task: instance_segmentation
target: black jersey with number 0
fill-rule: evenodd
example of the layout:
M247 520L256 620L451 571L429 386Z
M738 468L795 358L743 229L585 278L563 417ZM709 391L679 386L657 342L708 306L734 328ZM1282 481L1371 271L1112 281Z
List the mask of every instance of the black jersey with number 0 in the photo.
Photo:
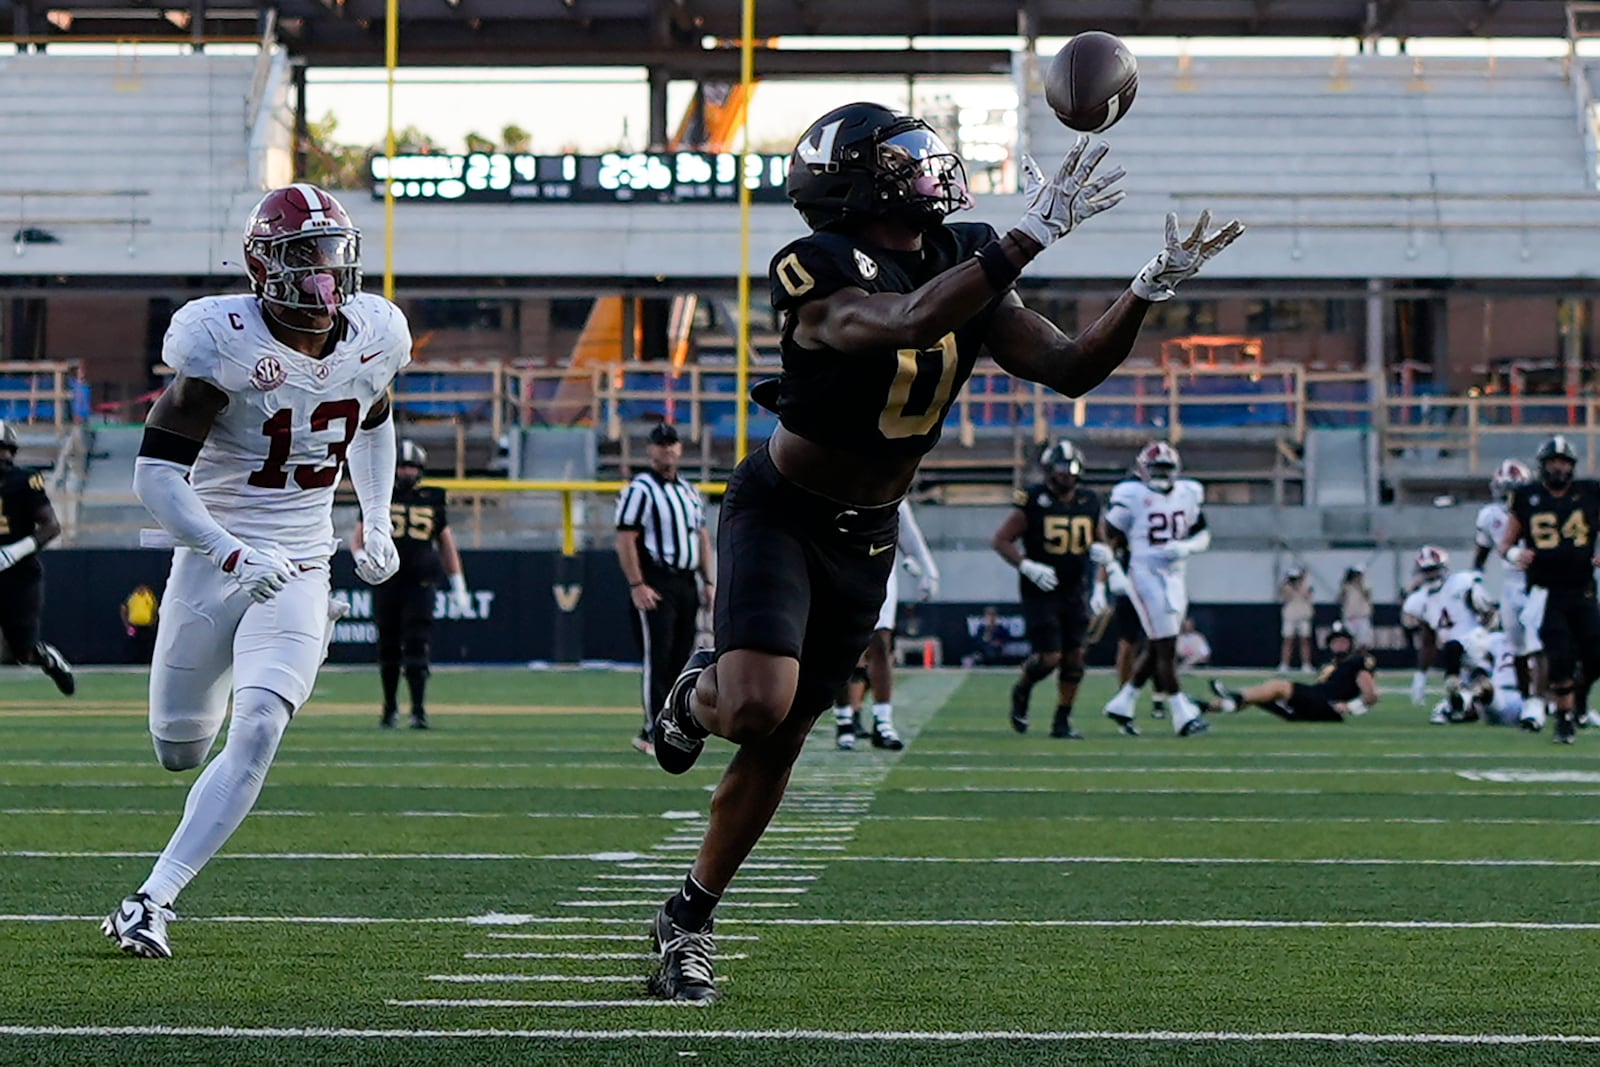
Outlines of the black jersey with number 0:
M1332 703L1343 703L1360 697L1359 676L1363 673L1370 673L1376 670L1376 660L1367 652L1353 651L1337 658L1323 667L1312 687Z
M920 252L885 250L843 233L818 232L787 245L771 261L772 303L784 316L781 342L783 376L758 383L751 395L762 406L778 414L782 424L796 434L825 445L915 458L925 454L938 442L948 410L973 369L1000 295L962 326L925 350L884 348L848 352L802 346L793 338L799 306L852 287L872 293L909 293L967 259L996 236L993 227L979 222L941 225L925 234Z
M402 571L424 577L434 577L440 570L440 560L436 546L440 534L448 525L445 490L437 487L422 485L403 489L397 486L392 499L391 510L395 542L400 558Z
M1041 483L1016 492L1012 503L1024 513L1023 551L1028 559L1048 564L1054 568L1059 579L1058 590L1064 592L1081 592L1087 585L1092 570L1089 564L1089 552L1094 540L1101 512L1100 498L1091 490L1079 487L1064 496L1053 493L1046 484ZM1041 593L1031 581L1021 579L1020 587L1023 597L1037 596Z
M1596 548L1596 535L1600 530L1600 483L1588 479L1572 482L1565 493L1555 496L1542 484L1520 486L1513 495L1511 509L1520 524L1523 542L1533 550L1534 556L1528 570L1528 583L1555 591L1592 589L1593 585L1593 559Z
M40 510L49 503L43 474L27 468L13 466L0 476L0 546L12 544L35 534L36 518ZM40 564L35 554L24 558L5 572L19 576L40 571Z

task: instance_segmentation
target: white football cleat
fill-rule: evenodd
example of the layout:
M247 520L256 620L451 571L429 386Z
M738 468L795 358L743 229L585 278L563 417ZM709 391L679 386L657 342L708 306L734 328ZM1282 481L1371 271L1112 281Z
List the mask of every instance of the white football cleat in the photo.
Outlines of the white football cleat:
M1600 726L1600 713L1590 707L1583 716L1579 718L1578 722L1579 728L1587 728Z
M167 932L167 924L176 914L169 908L157 904L143 893L137 893L124 899L116 910L103 921L101 929L103 934L128 954L144 958L171 958L172 954Z

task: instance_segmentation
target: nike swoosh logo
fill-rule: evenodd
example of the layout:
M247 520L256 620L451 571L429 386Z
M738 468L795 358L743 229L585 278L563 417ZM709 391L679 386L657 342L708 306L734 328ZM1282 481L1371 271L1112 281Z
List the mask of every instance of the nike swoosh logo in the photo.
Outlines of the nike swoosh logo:
M372 353L362 355L359 360L360 363L364 364L376 358L382 354L383 350L379 350Z
M869 556L876 556L893 548L893 544L878 546L871 546L869 549Z
M119 917L131 923L139 917L139 910L137 906L131 906L124 904L119 910Z

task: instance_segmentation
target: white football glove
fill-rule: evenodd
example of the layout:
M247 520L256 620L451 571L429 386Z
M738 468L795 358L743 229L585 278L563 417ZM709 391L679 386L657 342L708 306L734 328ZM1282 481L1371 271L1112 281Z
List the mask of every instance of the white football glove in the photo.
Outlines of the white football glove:
M0 572L7 570L22 559L35 552L38 548L36 537L28 536L8 545L0 547Z
M1114 561L1115 557L1110 546L1103 542L1097 541L1091 544L1089 551L1089 557L1094 564L1103 568L1107 567Z
M1048 592L1052 591L1057 587L1059 579L1054 569L1045 564L1029 559L1025 559L1017 566L1020 573L1042 591Z
M371 585L379 585L394 575L399 570L399 557L390 530L373 527L363 527L363 548L354 553L355 568L359 579Z
M1207 237L1205 232L1210 222L1210 211L1203 211L1192 233L1186 238L1180 239L1176 213L1168 213L1166 220L1166 247L1146 264L1130 284L1131 291L1139 298L1154 302L1166 301L1174 296L1176 286L1195 275L1203 265L1245 232L1245 227L1235 219Z
M232 577L255 603L264 603L274 598L294 575L294 565L284 554L273 546L256 547L242 545L224 558L220 568Z
M1411 687L1411 698L1414 706L1424 706L1426 699L1427 677L1425 672L1419 670L1414 672Z
M925 571L918 579L918 592L919 600L926 602L934 600L938 595L940 584L940 578L937 573Z
M1106 586L1109 594L1120 597L1130 595L1131 587L1126 571L1119 565L1114 563L1106 567Z
M448 595L452 613L455 617L465 617L470 613L472 599L466 585L463 574L457 573L449 576L450 591Z
M1519 570L1526 570L1533 560L1535 554L1531 548L1521 545L1514 545L1505 552L1505 560L1513 568Z
M1046 247L1067 234L1078 224L1117 205L1126 196L1123 191L1105 192L1126 173L1120 166L1096 180L1092 174L1110 148L1104 141L1090 151L1088 135L1078 138L1053 177L1047 178L1030 155L1022 155L1021 164L1026 211L1014 228Z
M1107 609L1108 603L1107 589L1105 584L1100 582L1094 582L1091 587L1089 602L1089 612L1092 617L1097 616Z

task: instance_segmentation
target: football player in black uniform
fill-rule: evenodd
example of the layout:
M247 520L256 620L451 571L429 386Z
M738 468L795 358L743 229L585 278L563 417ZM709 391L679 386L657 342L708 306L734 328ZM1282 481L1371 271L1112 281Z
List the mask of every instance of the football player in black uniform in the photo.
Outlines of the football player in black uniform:
M648 987L658 997L703 1001L714 999L712 910L776 811L804 739L869 642L895 559L898 503L914 480L921 459L938 440L948 412L983 348L1007 371L1072 396L1092 390L1128 356L1151 300L1162 300L1242 232L1236 223L1207 235L1208 216L1185 238L1169 214L1166 245L1108 310L1076 340L1025 307L1012 289L1022 269L1049 245L1122 198L1112 187L1122 171L1094 175L1108 148L1081 138L1051 177L1026 160L1023 218L1003 237L986 224L945 224L945 217L969 204L962 162L924 122L876 104L852 104L828 112L805 132L793 153L786 191L813 232L779 250L771 265L773 305L781 314L782 376L756 384L751 395L779 417L780 427L735 470L721 508L714 649L692 655L651 726L657 761L671 773L688 771L712 733L739 747L713 798L708 829L689 877L651 924L659 961Z
M70 667L57 649L40 639L39 629L43 600L43 571L36 553L61 533L61 527L46 493L43 474L14 464L20 443L14 427L0 420L0 635L17 663L38 665L64 695L73 695L76 683Z
M1320 672L1314 684L1306 685L1283 678L1276 678L1241 691L1229 690L1220 681L1212 680L1211 687L1217 698L1204 708L1209 712L1234 712L1245 706L1257 706L1290 722L1341 722L1350 717L1365 714L1380 698L1375 676L1376 662L1369 652L1358 648L1341 620L1331 625L1327 643L1332 659Z
M1584 692L1600 675L1600 609L1597 605L1594 568L1598 564L1596 538L1600 531L1600 482L1574 479L1578 454L1566 437L1558 435L1545 442L1537 452L1538 481L1515 489L1500 550L1510 566L1527 571L1528 591L1523 617L1529 625L1538 619L1538 634L1544 650L1545 691L1556 719L1556 741L1571 744L1576 736L1580 684Z
M394 575L374 588L374 613L378 635L377 646L383 697L380 725L388 729L396 725L398 683L403 670L410 696L411 727L428 730L430 724L425 705L425 690L430 671L430 641L440 574L448 580L450 602L457 614L465 614L471 604L459 555L448 522L444 489L420 484L426 464L426 451L409 439L399 445L391 513L400 566ZM353 550L360 551L363 534L358 526L353 539Z
M1025 733L1029 725L1029 699L1034 685L1058 669L1058 700L1051 730L1052 738L1082 739L1071 723L1072 706L1085 671L1086 640L1090 622L1089 597L1094 570L1089 553L1096 540L1101 508L1099 496L1078 484L1083 467L1082 457L1070 441L1060 440L1040 456L1045 480L1016 493L1013 509L992 537L993 550L1019 571L1020 598L1032 652L1022 666L1021 677L1011 690L1010 722L1015 731Z

